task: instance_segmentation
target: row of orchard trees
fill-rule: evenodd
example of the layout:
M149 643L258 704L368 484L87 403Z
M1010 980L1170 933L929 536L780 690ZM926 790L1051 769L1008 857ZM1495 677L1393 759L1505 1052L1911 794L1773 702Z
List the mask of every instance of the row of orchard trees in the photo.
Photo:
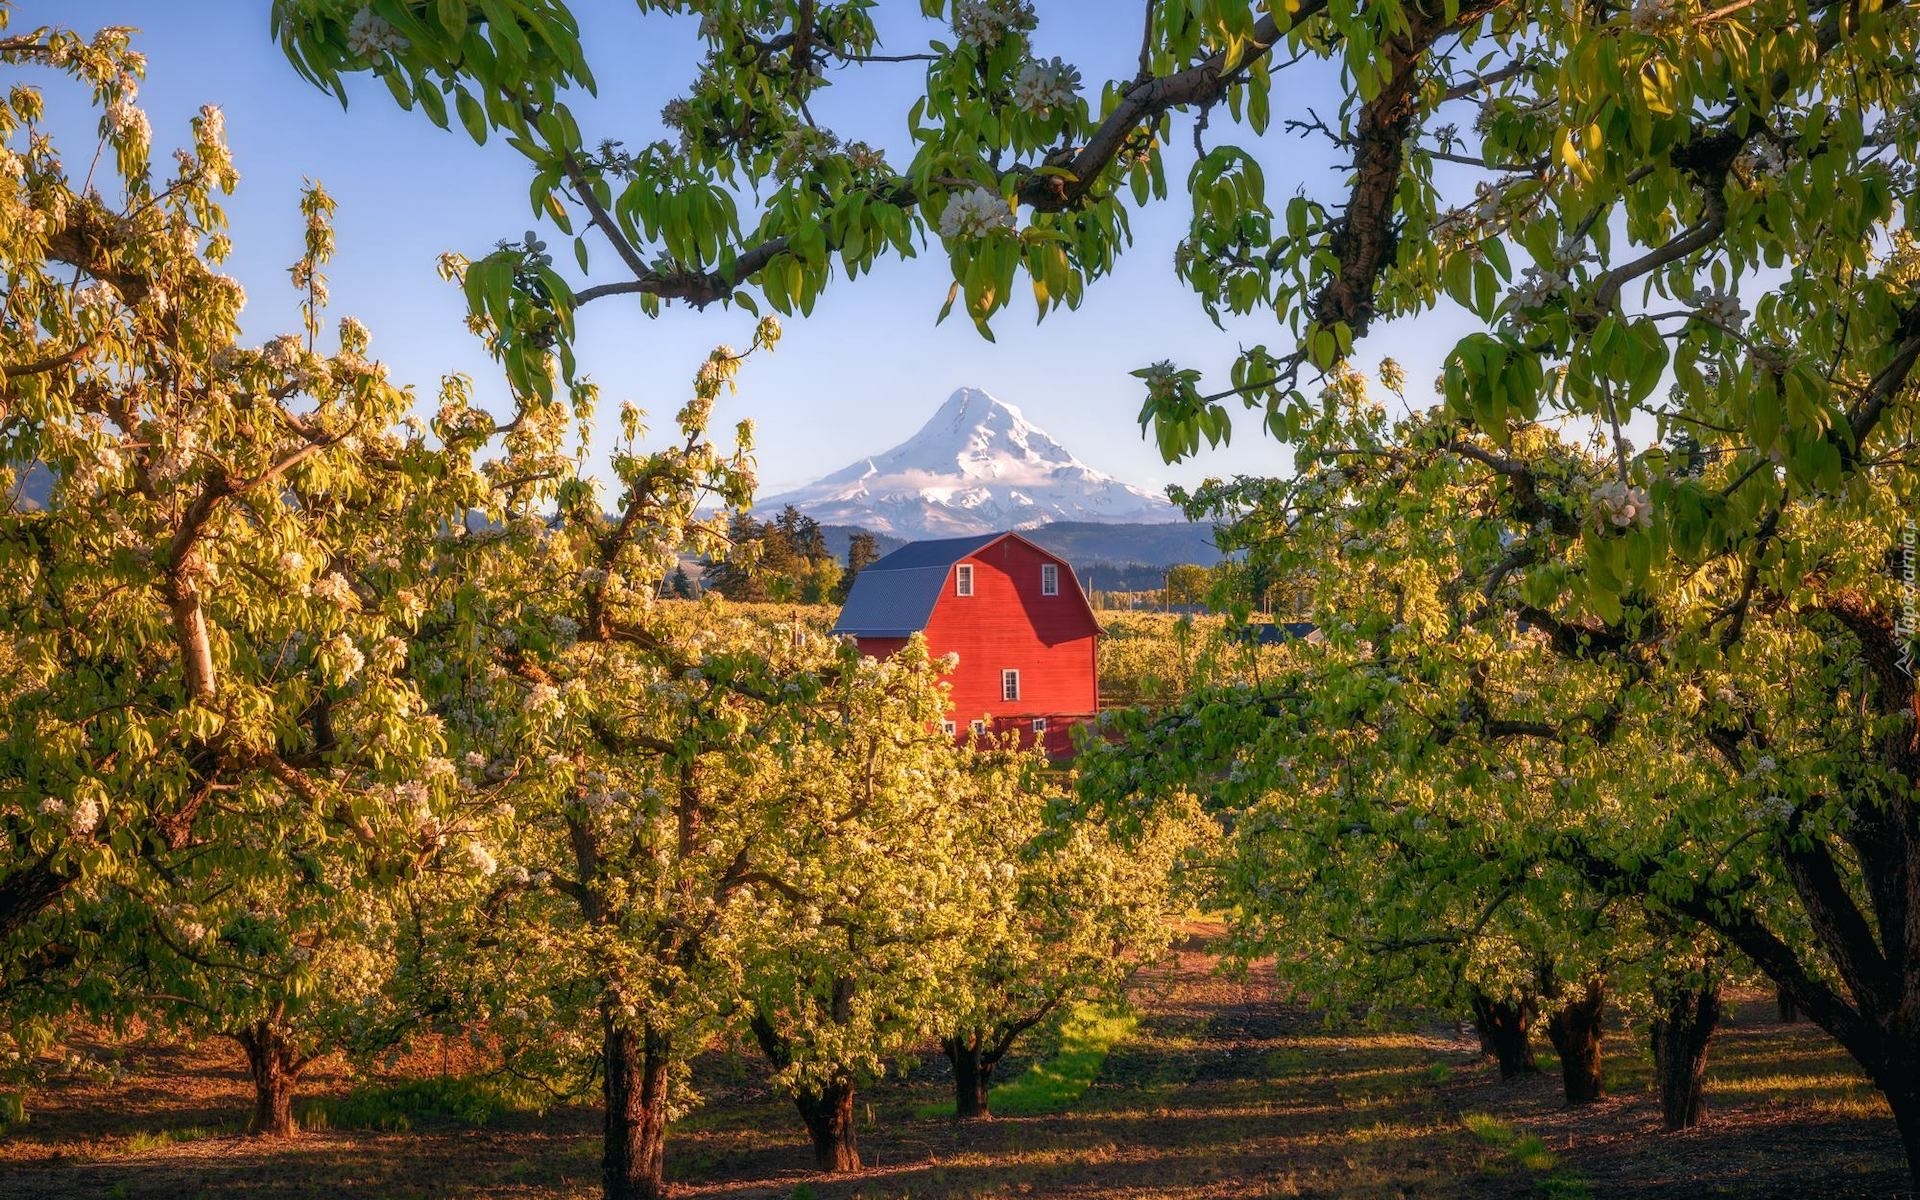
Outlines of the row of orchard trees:
M1655 497L1681 511L1666 555L1647 546L1649 491L1620 484L1617 445L1604 433L1582 444L1549 427L1512 424L1496 439L1442 407L1390 421L1361 375L1343 371L1327 386L1323 416L1302 433L1297 476L1209 484L1189 499L1264 571L1301 589L1319 633L1266 658L1257 677L1213 669L1249 654L1229 639L1215 642L1179 703L1123 715L1124 737L1091 758L1082 786L1115 810L1197 790L1229 831L1213 870L1241 958L1274 957L1280 974L1317 1002L1373 1020L1416 1006L1469 1014L1504 1077L1535 1070L1529 1032L1541 1020L1559 1058L1569 1104L1602 1096L1603 1019L1623 1010L1649 1031L1664 1120L1675 1131L1702 1119L1704 1069L1728 983L1765 978L1848 1049L1886 1097L1910 1153L1917 1148L1913 1056L1901 1019L1911 917L1913 688L1892 617L1901 602L1899 491L1869 476L1829 494L1799 492L1786 469L1753 497L1735 498L1763 469L1750 450L1707 447L1687 436L1655 449ZM1755 506L1767 547L1726 540L1729 500ZM1897 240L1888 269L1904 278L1914 267L1909 243Z
M231 1038L246 1051L262 1134L291 1133L296 1081L318 1057L378 1053L425 1027L473 1030L499 1049L502 1069L564 1091L603 1090L607 1195L659 1195L668 1122L693 1102L687 1064L716 1035L757 1043L798 1107L824 1168L855 1168L854 1088L935 1044L953 1059L961 1114L982 1113L993 1068L1018 1035L1104 996L1166 945L1187 816L1168 816L1123 850L1101 822L1065 820L1043 764L1021 755L958 748L939 734L941 666L917 648L880 663L806 629L738 616L723 602L655 603L678 554L718 551L726 526L701 505L744 506L753 486L744 425L732 452L709 440L710 413L746 354L710 355L664 443L650 449L630 407L605 494L578 473L571 438L595 400L553 349L566 307L518 307L478 326L515 381L510 418L474 407L467 380L448 379L430 426L375 360L358 322L323 325L332 204L318 187L305 193L299 329L254 347L239 340L242 289L218 271L227 249L219 200L237 181L214 107L194 119L192 145L159 170L136 95L144 64L123 32L6 31L0 5L0 61L17 84L0 104L0 267L6 278L0 369L0 1041L13 1082L25 1083L72 1019L149 1022ZM89 186L70 177L49 128L37 75L57 79L55 97L91 90L104 164ZM767 319L746 353L772 348L778 327Z

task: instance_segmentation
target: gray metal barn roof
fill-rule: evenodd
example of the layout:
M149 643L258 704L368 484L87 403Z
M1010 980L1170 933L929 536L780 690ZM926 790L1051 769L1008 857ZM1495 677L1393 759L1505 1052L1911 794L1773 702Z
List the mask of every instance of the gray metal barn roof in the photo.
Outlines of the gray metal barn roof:
M954 563L1008 535L1000 532L961 538L940 539L910 543L873 562L858 573L832 633L868 637L905 637L925 628Z

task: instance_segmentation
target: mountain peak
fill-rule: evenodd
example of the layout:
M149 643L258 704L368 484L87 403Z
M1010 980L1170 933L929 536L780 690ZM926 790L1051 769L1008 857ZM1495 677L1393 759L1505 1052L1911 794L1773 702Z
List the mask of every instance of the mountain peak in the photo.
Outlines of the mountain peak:
M861 459L809 485L762 501L762 512L791 504L824 523L857 525L909 538L958 535L1031 527L1055 521L1134 522L1178 521L1182 516L1164 499L1123 483L1085 464L1012 405L979 388L965 386L954 391L915 435L885 453Z

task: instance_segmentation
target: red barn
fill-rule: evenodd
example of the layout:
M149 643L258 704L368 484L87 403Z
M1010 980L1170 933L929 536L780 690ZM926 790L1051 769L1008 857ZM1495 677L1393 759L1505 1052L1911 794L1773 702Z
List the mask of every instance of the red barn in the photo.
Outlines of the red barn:
M863 653L882 658L899 650L913 633L922 632L932 655L958 654L958 666L949 678L952 706L948 729L961 739L971 732L1016 733L1024 746L1039 741L1051 755L1071 753L1070 726L1093 718L1098 708L1096 645L1100 627L1069 564L1015 533L913 542L864 567L855 579L833 632L855 637Z

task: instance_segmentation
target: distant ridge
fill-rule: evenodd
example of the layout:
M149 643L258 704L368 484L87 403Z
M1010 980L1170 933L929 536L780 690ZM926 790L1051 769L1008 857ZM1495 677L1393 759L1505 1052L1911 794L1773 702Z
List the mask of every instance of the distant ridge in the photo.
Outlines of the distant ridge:
M1223 557L1212 541L1212 529L1209 525L1188 523L1151 523L1129 524L1085 522L1056 522L1021 530L1022 535L1064 558L1084 575L1088 568L1104 568L1103 575L1114 575L1120 567L1145 569L1148 574L1172 565L1192 563L1211 566ZM830 553L844 561L851 536L863 526L826 524L822 527ZM911 540L867 529L875 537L877 549L884 555ZM1128 579L1140 575L1140 571L1130 571Z

